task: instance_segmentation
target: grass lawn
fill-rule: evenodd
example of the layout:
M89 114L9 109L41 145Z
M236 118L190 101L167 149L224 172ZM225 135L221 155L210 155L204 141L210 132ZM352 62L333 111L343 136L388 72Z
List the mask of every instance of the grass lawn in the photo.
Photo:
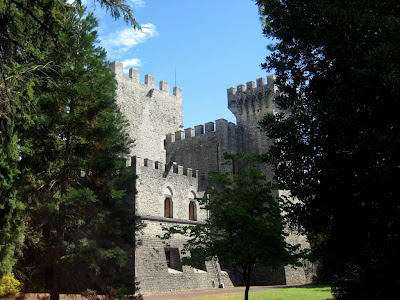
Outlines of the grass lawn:
M293 288L288 288L276 289L264 291L251 292L251 288L249 295L249 300L329 300L333 299L330 287L295 287ZM234 293L230 294L212 295L196 298L189 298L195 300L240 300L244 299L244 293Z

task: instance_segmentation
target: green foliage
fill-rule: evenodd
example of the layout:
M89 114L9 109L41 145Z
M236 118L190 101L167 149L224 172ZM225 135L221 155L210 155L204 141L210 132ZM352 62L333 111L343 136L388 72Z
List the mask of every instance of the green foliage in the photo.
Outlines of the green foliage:
M35 120L35 106L38 100L34 93L34 88L40 80L45 80L47 76L44 70L51 64L47 61L48 47L53 44L54 35L61 20L59 12L63 6L62 2L50 0L36 1L15 1L5 0L0 2L0 122L0 278L5 273L9 273L15 262L14 255L15 247L19 248L23 240L24 226L24 210L26 203L18 193L17 184L20 177L19 159L24 150L20 147L19 142L24 131L28 130Z
M98 23L91 14L83 18L84 8L69 7L64 15L65 21L58 35L60 45L49 53L53 65L49 79L37 86L39 98L35 122L30 131L24 133L19 146L25 150L20 162L21 170L20 194L29 201L29 217L27 224L26 248L17 269L22 274L27 277L27 286L34 290L49 289L55 299L60 292L80 292L89 288L105 293L133 293L135 286L133 271L133 257L135 242L135 231L139 223L134 214L133 193L135 175L125 167L125 156L129 153L132 142L126 132L127 123L115 104L115 80L102 48L95 45L97 34L94 29Z
M18 280L14 278L14 274L13 273L9 273L9 274L3 276L0 280L0 298L13 296L14 295L20 291L22 287L22 285Z
M394 291L390 288L399 285L400 277L396 271L399 267L400 238L398 231L400 224L399 190L395 188L400 174L400 123L397 112L400 108L400 9L398 1L296 1L259 0L258 3L263 20L265 34L275 40L263 68L276 71L278 87L281 93L276 101L291 114L267 115L261 125L275 142L269 153L269 159L275 165L276 179L283 187L290 191L302 201L292 206L291 219L294 225L299 226L310 235L314 242L314 255L324 263L326 274L335 279L336 297L340 299L356 299L365 298L388 299Z
M182 250L183 257L182 262L196 267L203 259L210 260L216 256L242 267L245 285L249 288L251 270L253 266L261 265L269 267L277 267L289 264L298 265L298 260L302 254L298 249L299 245L290 245L285 241L284 222L282 215L282 200L271 195L275 187L272 183L266 181L266 177L256 169L257 164L261 164L259 157L247 156L243 154L224 154L228 164L235 160L235 165L241 165L240 170L237 174L216 172L211 173L210 180L214 186L201 198L197 199L201 209L209 210L209 217L204 224L189 226L177 226L166 228L167 232L163 238L168 239L172 234L179 233L189 237Z
M133 16L133 12L130 5L126 4L128 2L125 0L115 0L111 1L107 0L97 0L101 7L106 9L106 10L110 12L111 16L115 19L119 19L122 13L125 22L131 25L135 28L136 28L140 29L140 25L138 24L136 20ZM79 5L81 5L82 1L80 0L76 0L75 2ZM97 1L92 0L93 4Z
M41 171L33 169L27 169L20 165L20 158L26 155L34 155L36 149L26 140L25 134L34 128L35 124L39 121L37 111L44 83L56 83L60 66L56 65L56 59L52 59L51 53L63 46L61 41L66 20L71 7L62 0L2 0L0 4L0 149L0 278L6 273L10 272L15 262L14 254L15 250L20 248L24 238L25 222L28 212L24 209L30 205L30 199L20 194L19 188L22 180L25 187L31 186L32 190L41 186L43 182L35 178ZM122 14L126 22L138 27L131 10L124 0L114 0L108 1L98 0L101 6L110 10L112 16L118 18ZM81 1L77 1L76 6L80 7Z

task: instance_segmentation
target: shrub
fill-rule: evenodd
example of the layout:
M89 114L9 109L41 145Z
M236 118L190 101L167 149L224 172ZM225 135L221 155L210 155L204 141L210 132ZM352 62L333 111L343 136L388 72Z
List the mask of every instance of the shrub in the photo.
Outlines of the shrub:
M15 279L13 273L11 273L6 275L1 279L0 280L0 297L7 297L13 295L14 295L20 291L22 287L22 283Z

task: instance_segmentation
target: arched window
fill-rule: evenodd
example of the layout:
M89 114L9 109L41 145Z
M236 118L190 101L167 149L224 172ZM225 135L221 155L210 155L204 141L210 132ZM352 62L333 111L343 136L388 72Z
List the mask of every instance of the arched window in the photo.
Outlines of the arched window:
M173 206L172 199L170 198L165 198L164 205L164 217L167 218L173 218Z
M189 204L189 220L195 221L197 220L197 216L196 203L195 201L190 201Z

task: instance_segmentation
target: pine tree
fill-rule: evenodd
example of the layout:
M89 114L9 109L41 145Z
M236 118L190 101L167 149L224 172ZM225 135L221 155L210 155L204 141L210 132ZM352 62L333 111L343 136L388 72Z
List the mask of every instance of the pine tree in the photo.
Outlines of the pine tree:
M37 150L31 147L28 141L21 142L26 132L32 129L36 121L37 113L37 107L41 91L39 86L46 81L56 79L50 77L57 74L53 59L49 59L52 49L60 49L59 35L70 7L65 0L2 0L0 4L0 164L0 278L6 273L10 272L15 262L14 253L15 249L21 247L24 236L26 213L25 209L29 201L19 193L18 187L22 177L21 173L20 158L26 153L32 153ZM96 0L100 5L110 11L113 17L118 18L122 15L125 21L135 27L139 27L133 15L131 8L127 5L125 0ZM35 180L36 170L30 168L31 174L26 173L30 170L24 169L24 176L29 177L30 181L25 178L25 184ZM82 1L76 1L75 5L79 6Z
M60 46L49 55L54 62L50 79L39 87L42 93L38 102L36 122L33 128L22 137L21 148L29 145L30 153L26 150L21 159L22 184L21 193L29 200L30 206L29 220L27 224L29 230L27 256L20 268L31 260L36 271L31 277L43 278L46 282L35 282L39 286L47 286L51 291L51 299L57 299L60 292L80 292L90 287L106 294L116 290L122 292L132 292L135 285L132 269L136 223L132 194L127 193L134 182L134 175L125 170L124 156L128 154L132 142L126 132L127 123L119 111L114 101L115 93L115 83L114 76L105 60L105 52L101 47L95 46L97 34L94 30L97 23L92 15L83 18L83 9L68 13L64 28L59 34Z
M34 108L37 100L34 90L36 84L47 77L44 71L49 64L47 59L48 49L54 45L54 34L57 30L58 24L61 20L59 13L63 6L57 1L11 1L7 0L0 3L0 126L0 278L6 273L10 272L15 261L14 256L14 250L16 246L20 246L23 240L24 224L24 208L26 204L19 195L16 186L20 176L19 161L22 150L19 144L22 133L34 124L35 114Z

